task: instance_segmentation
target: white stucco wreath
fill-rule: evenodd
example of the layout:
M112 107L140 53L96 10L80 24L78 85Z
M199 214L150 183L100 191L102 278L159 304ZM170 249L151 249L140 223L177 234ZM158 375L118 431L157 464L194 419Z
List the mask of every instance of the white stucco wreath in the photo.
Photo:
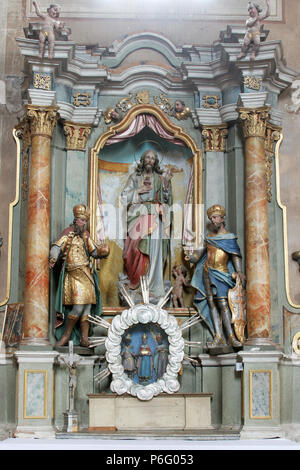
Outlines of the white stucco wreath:
M138 304L122 312L122 314L114 317L108 331L107 337L105 341L106 353L106 359L108 364L108 368L112 375L112 379L110 387L112 391L120 395L127 393L142 400L150 400L155 396L163 392L170 394L177 392L180 387L178 380L178 375L184 355L184 340L182 336L182 332L175 317L156 305L150 304ZM164 330L168 337L169 345L169 357L166 371L162 377L155 382L146 385L136 384L128 377L123 368L121 356L121 346L122 338L126 330L137 323L143 324L156 323Z

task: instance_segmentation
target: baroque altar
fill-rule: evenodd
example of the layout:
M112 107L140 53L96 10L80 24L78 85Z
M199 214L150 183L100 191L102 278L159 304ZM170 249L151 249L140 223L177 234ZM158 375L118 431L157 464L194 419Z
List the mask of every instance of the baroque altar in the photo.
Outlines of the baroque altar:
M15 436L58 436L63 432L64 412L67 408L68 372L63 363L69 340L74 341L75 354L79 356L74 401L80 432L167 431L236 433L237 437L282 436L280 412L280 376L285 354L292 347L283 336L280 313L286 298L283 264L281 211L276 196L276 163L282 138L282 117L277 105L279 96L294 80L296 73L286 65L280 41L268 41L268 31L261 29L261 42L254 58L249 54L239 58L246 28L230 26L209 46L186 45L178 47L160 33L145 32L129 35L109 47L79 45L69 39L70 29L55 38L53 57L46 47L41 57L39 47L40 27L32 24L17 41L24 63L28 84L19 123L13 131L22 173L21 222L26 220L26 237L22 242L25 257L24 308L24 332L18 348L5 361L16 360L19 378L15 391L19 398ZM57 309L57 292L61 285L60 269L68 269L69 245L62 247L60 235L76 237L70 227L78 217L75 208L82 208L88 235L82 235L92 244L86 265L99 284L101 311L99 316L88 310L72 312L74 325L57 336L69 313ZM227 275L227 290L223 292L216 281L205 284L207 268L218 270L218 281L223 287ZM141 164L149 157L156 159L156 170L147 171ZM210 264L212 253L207 247L212 245L222 269ZM95 246L109 246L105 256L95 252ZM128 408L141 417L133 422L126 414ZM149 60L136 61L142 52L151 51ZM175 412L179 420L167 427ZM32 399L36 389L40 392L33 407ZM136 240L145 242L138 253ZM14 369L12 361L8 373L13 377Z

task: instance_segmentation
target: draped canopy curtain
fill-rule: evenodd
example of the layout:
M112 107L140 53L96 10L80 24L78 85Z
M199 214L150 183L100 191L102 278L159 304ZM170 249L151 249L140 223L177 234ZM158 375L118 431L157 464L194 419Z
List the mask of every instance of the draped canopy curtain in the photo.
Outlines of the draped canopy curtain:
M185 146L184 142L181 140L176 138L172 133L167 131L156 117L156 116L149 114L138 114L130 124L127 129L119 133L117 133L106 141L105 145L110 145L122 142L133 137L141 132L146 126L163 139L176 145ZM192 167L186 200L187 210L185 210L183 229L183 245L191 239L191 210L189 209L191 200L193 181L193 167ZM98 241L105 240L105 233L103 216L102 205L101 186L100 179L98 176L98 182L97 191L98 195L97 208L97 235Z

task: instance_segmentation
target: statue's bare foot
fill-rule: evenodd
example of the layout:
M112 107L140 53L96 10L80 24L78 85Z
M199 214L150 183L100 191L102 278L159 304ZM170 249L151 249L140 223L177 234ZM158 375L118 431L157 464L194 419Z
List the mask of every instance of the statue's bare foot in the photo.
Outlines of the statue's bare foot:
M81 336L80 345L80 346L87 347L89 347L90 344L88 338L82 337Z
M57 342L55 346L58 347L64 346L64 345L68 343L69 339L69 337L65 335L63 335L61 339Z
M251 52L250 59L252 61L254 61L256 56L257 55L253 52L252 54Z

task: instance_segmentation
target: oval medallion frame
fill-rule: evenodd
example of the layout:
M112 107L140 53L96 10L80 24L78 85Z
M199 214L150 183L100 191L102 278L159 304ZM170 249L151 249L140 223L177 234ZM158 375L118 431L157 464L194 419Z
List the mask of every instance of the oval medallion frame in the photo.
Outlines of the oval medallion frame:
M182 336L182 332L175 317L156 305L152 304L138 304L124 311L119 315L114 317L108 331L107 338L105 342L106 352L106 358L110 372L112 373L111 390L119 395L127 393L142 400L150 400L155 396L164 392L171 394L177 392L180 387L178 379L178 374L181 368L184 355L184 340ZM124 333L133 325L154 323L158 324L168 337L169 347L169 356L166 371L162 377L155 382L145 385L135 383L125 372L122 364L121 351L121 344Z

